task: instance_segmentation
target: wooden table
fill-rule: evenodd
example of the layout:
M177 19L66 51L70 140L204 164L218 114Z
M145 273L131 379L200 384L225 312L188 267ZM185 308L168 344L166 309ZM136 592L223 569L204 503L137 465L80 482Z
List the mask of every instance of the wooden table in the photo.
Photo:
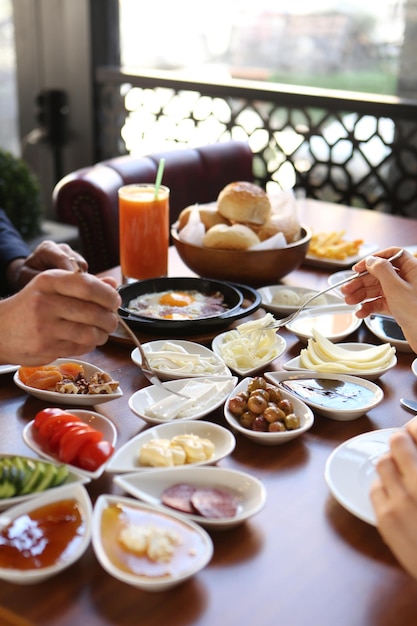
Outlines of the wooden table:
M262 626L409 626L417 623L417 583L404 572L381 539L377 530L348 513L331 497L323 475L326 460L333 449L348 438L370 430L403 425L411 415L399 406L400 396L417 396L417 381L410 368L415 354L398 353L398 366L378 381L386 394L383 403L358 420L339 422L317 416L313 428L302 437L282 446L262 447L239 437L235 452L220 465L252 473L265 484L268 496L265 509L248 522L232 530L211 533L215 547L213 559L206 569L181 586L163 593L144 593L114 580L100 568L91 546L79 562L55 578L36 586L23 587L4 583L0 585L0 624L51 626L126 626L247 626L251 624ZM299 207L301 221L317 230L345 229L348 234L383 247L390 245L411 245L417 243L417 221L306 200ZM147 383L130 359L131 346L114 338L103 347L83 356L85 360L98 364L120 381L124 396L120 399L98 406L97 410L111 419L117 427L120 446L147 426L128 409L128 396ZM0 377L1 410L0 424L1 430L0 452L29 454L21 438L22 428L44 404L20 391L13 383L10 374ZM284 283L315 287L325 286L329 271L303 266L285 279ZM283 330L288 345L286 353L273 364L278 371L285 361L297 355L302 346L295 337ZM100 492L118 492L109 476L104 475L88 487L93 501ZM171 249L170 275L191 275ZM349 340L377 341L363 326ZM208 418L224 425L223 412L219 410ZM121 276L116 268L112 274Z

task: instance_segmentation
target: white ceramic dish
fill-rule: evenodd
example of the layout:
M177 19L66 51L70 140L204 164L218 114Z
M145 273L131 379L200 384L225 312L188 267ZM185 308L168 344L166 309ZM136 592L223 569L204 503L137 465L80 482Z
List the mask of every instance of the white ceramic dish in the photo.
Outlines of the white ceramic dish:
M20 366L18 365L6 364L2 364L4 365L0 365L0 375L3 374L13 373L17 371L18 370Z
M413 373L417 378L417 358L413 360L411 367Z
M371 485L377 477L375 466L379 458L389 450L389 437L399 429L395 428L376 430L359 435L344 442L331 453L327 460L325 468L325 479L333 496L347 510L360 519L372 525L376 526L376 519L369 494Z
M286 348L286 342L279 334L275 334L275 344L272 357L262 361L257 361L256 366L244 369L236 366L230 363L226 363L234 373L240 376L250 376L254 374L272 363L276 359L284 353ZM215 337L212 342L212 347L215 354L222 358L221 347L230 331L223 332Z
M313 328L325 337L333 341L340 341L347 337L354 332L360 327L362 320L356 317L355 313L357 307L348 306L343 303L339 304L317 307L302 311L293 321L286 325L287 329L298 337L302 341L306 342L312 335L311 329Z
M100 414L89 410L70 410L71 414L78 416L83 421L103 433L103 439L109 441L115 448L117 440L117 431L111 420ZM34 419L25 426L23 433L23 439L28 446L41 457L54 462L59 462L58 458L42 448L37 442L36 437L35 429L33 425ZM79 468L68 463L68 465L78 473L91 479L98 478L104 471L106 463L103 463L96 471L92 472Z
M194 405L188 409L186 415L179 417L168 417L164 418L161 413L157 416L148 415L144 412L154 404L162 402L164 404L173 408L173 414L186 404L188 400L183 400L174 394L166 393L163 389L158 386L152 385L144 388L134 393L129 399L129 406L133 413L145 421L150 424L157 424L166 423L173 420L178 421L197 420L207 415L222 405L226 398L235 386L237 382L237 377L229 376L226 377L181 379L162 383L167 390L171 389L178 392L191 393L186 389L191 385L194 387L200 387L207 384L208 393L204 401L200 399L192 404Z
M321 258L308 252L305 258L304 264L324 268L341 268L348 267L353 265L363 258L374 252L378 249L377 245L370 243L365 243L360 246L359 253L356 255L349 256L344 259Z
M149 505L134 500L130 498L104 494L99 496L94 507L92 529L92 543L97 558L103 568L113 577L127 584L145 591L163 591L178 585L202 570L211 560L213 553L213 543L206 531L198 525L175 514L173 510L169 512L162 512ZM171 562L167 564L153 561L144 556L139 556L134 553L130 553L131 562L135 563L135 568L146 568L151 575L142 574L126 571L115 564L110 557L108 549L102 540L102 531L103 515L112 506L122 508L136 516L137 520L147 526L159 527L171 529L180 536L180 544L175 548ZM186 561L184 565L178 565L182 561Z
M381 369L364 371L359 370L354 372L355 376L369 380L375 380L379 378L391 369L395 367L397 363L397 359L395 355L394 356L387 367ZM296 370L301 371L312 371L302 367L299 355L284 364L283 368L288 371L292 371ZM347 343L340 344L344 347L342 348L353 351L358 351L373 347L373 344L355 342ZM347 373L345 372L335 372L338 373Z
M285 316L290 314L296 310L308 296L319 291L302 287L281 285L271 285L257 289L261 296L263 307L273 313ZM341 300L340 296L331 293L327 293L311 302L311 307L335 304L340 304ZM288 291L292 293L297 301L291 305L288 304L274 303L274 298L278 298L280 294L286 294Z
M4 528L19 516L28 514L42 506L68 499L76 500L85 523L82 532L81 540L74 550L69 553L67 557L51 566L26 570L0 567L0 579L16 584L27 585L41 582L57 574L71 565L79 559L88 547L91 538L92 510L91 500L84 486L80 484L72 484L44 492L35 498L12 507L0 515L0 529Z
M37 389L25 385L20 379L18 370L16 371L13 378L16 385L29 394L41 400L57 406L63 405L70 406L91 406L110 401L121 397L123 393L119 386L115 393L107 394L67 394ZM85 374L87 379L97 372L104 372L101 369L89 363L75 359L60 358L50 364L68 363L68 362L81 364L84 368Z
M384 343L388 342L395 347L397 351L404 352L414 352L405 338L400 327L392 317L383 315L376 315L372 314L364 319L365 324L370 331L371 332Z
M327 280L329 286L333 286L337 283L350 277L356 273L352 270L348 269L346 270L342 270L334 273L329 276ZM343 295L340 287L334 289L333 293L343 298Z
M130 440L115 452L106 467L106 471L110 473L142 472L151 471L157 467L140 465L138 459L141 447L154 439L171 439L176 436L191 434L210 440L215 447L214 455L208 460L190 464L186 467L214 464L232 452L236 444L235 438L229 430L216 424L204 421L174 421L147 429Z
M228 403L230 399L239 393L247 390L249 384L253 379L253 377L247 377L238 384L227 400L224 407L224 415L227 422L235 432L237 432L256 443L269 446L284 444L300 436L312 427L314 423L314 415L310 408L302 401L293 395L283 391L282 394L283 398L289 399L293 405L295 415L299 416L302 424L297 429L280 432L265 432L255 431L242 426L237 418L232 414L228 408Z
M185 378L214 376L231 376L231 372L222 359L209 349L204 346L194 342L183 340L158 340L143 344L143 348L149 360L151 367L161 380L173 380L181 378ZM164 347L168 344L172 346L175 354L175 347L178 352L179 358L174 357L172 361L166 360L165 363L160 359L161 366L153 367L152 353L159 352L162 357ZM132 361L141 368L142 360L138 348L135 348L131 355ZM181 354L180 350L186 352L184 358L181 362ZM187 359L187 355L191 355L191 359ZM197 356L197 363L193 360Z
M371 410L382 402L384 395L383 391L378 385L359 377L341 374L302 372L265 372L264 377L271 383L275 384L281 389L299 398L316 412L328 418L338 421L347 421L356 419Z
M43 492L36 491L23 495L17 495L12 497L0 499L0 511L4 510L16 505L37 497L48 490L41 491ZM55 487L51 487L50 489L58 489L64 486L72 484L86 484L91 480L76 469L71 467L72 468L68 468L68 475L64 483ZM34 458L21 455L7 454L0 454L0 460L6 458L17 456L23 459L26 459L38 461L38 459L32 459ZM51 460L47 462L56 466L61 465L57 462Z
M139 472L115 476L113 480L120 487L133 496L146 502L168 513L174 512L182 517L193 521L207 528L215 530L229 529L242 523L260 511L266 503L266 490L262 483L252 475L236 470L204 466L206 467L183 467L166 470L160 469L147 473ZM194 486L224 489L236 494L239 501L238 511L235 516L228 518L207 518L197 514L182 513L162 504L161 499L163 491L174 484L188 483Z

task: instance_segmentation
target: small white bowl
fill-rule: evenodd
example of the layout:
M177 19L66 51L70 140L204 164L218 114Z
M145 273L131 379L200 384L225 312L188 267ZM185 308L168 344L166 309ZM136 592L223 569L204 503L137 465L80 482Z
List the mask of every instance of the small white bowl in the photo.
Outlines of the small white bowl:
M246 369L238 368L235 364L227 362L227 359L223 356L222 347L232 331L227 331L220 334L215 337L212 342L212 346L214 353L224 360L226 364L233 372L239 376L249 376L254 374L272 363L276 359L284 353L286 348L286 341L279 334L275 334L275 344L272 357L266 360L256 362L254 366Z
M121 397L123 393L119 386L115 393L107 394L68 394L37 389L26 385L20 380L19 371L16 371L13 378L16 385L23 390L34 397L56 406L62 405L73 406L90 406L110 401ZM98 372L102 373L103 370L87 362L75 359L59 358L51 363L50 365L69 363L76 363L82 365L84 369L86 378L89 379L94 373Z
M397 363L397 359L395 354L387 367L374 370L357 370L350 372L349 375L352 375L369 380L375 380L379 378L391 369L395 367ZM301 365L300 356L298 356L283 364L283 369L290 371L298 370L299 371L311 371ZM374 347L373 344L354 342L349 343L347 342L341 344L344 349L352 351L352 352L359 351ZM346 374L346 372L334 372L337 373L342 373Z
M84 523L81 540L74 550L69 550L64 559L58 561L53 565L41 568L24 570L20 569L0 567L0 579L12 583L26 585L41 582L57 574L71 565L79 559L88 547L91 537L92 506L90 498L84 486L80 484L72 484L49 490L32 499L10 508L0 515L0 529L4 528L21 515L29 514L39 508L49 504L73 498L78 503Z
M333 341L340 341L347 337L358 329L362 322L355 314L357 307L348 306L343 304L332 305L303 310L293 321L286 325L287 329L298 337L302 341L306 342L312 335L312 327L325 337Z
M231 376L231 372L222 359L207 347L191 341L181 340L158 340L142 344L143 348L148 358L151 368L158 376L162 380L173 380L181 378L185 378L215 376ZM177 366L175 359L170 362L168 360L163 364L161 359L161 366L155 367L154 368L152 354L156 352L162 353L167 344L173 346L173 352L178 352L179 358L181 357L181 353L185 351L184 359L182 363ZM132 361L141 368L142 363L142 359L138 348L135 348L131 354ZM200 357L198 362L194 367L191 360L187 360L187 355Z
M303 287L280 285L271 285L257 289L262 298L262 306L273 313L285 316L290 314L299 308L306 297L318 292L319 291ZM340 296L330 293L322 295L319 299L311 301L311 307L324 306L331 304L340 304L341 300ZM287 292L291 292L297 301L293 304L285 304L275 303L274 299Z
M406 352L413 352L412 348L405 338L400 327L393 317L376 314L372 314L365 318L364 322L367 328L379 339L384 343L388 342L395 347L397 351Z
M231 453L235 447L236 441L232 433L227 429L214 423L203 421L174 421L147 429L136 436L115 452L105 470L110 473L142 472L151 471L156 467L139 465L138 460L141 447L153 439L171 439L178 435L192 434L211 441L215 447L214 455L210 459L196 463L187 464L187 467L216 464L220 460Z
M149 473L138 472L114 476L114 482L129 494L154 506L163 511L170 513L174 512L184 518L195 522L202 526L215 530L229 529L242 523L260 511L266 503L266 490L262 483L251 475L240 471L215 467L203 466L205 467L184 467L169 469L156 469ZM204 487L224 489L236 494L239 501L238 513L234 516L229 518L208 518L195 514L180 512L162 504L161 498L164 491L169 487L181 483L187 483L197 487Z
M333 286L337 283L351 277L357 273L350 269L340 271L336 272L330 275L327 280L329 286ZM343 294L340 287L335 288L333 293L338 294L342 298L344 298Z
M117 439L117 431L112 421L100 414L89 410L71 410L70 413L78 417L84 422L103 433L103 439L108 441L115 448ZM50 461L59 463L59 459L48 451L43 449L37 442L34 424L34 419L24 427L23 434L23 438L26 444L35 452L40 456ZM98 478L103 472L109 459L107 462L102 464L96 471L92 472L82 469L72 464L68 464L71 469L88 478L93 479Z
M238 384L227 400L224 407L224 415L226 420L233 430L241 434L256 443L269 446L284 444L300 436L312 427L314 423L314 415L311 409L304 402L285 391L282 391L282 396L292 402L295 414L300 418L301 424L299 428L281 432L265 432L255 431L244 427L228 408L229 400L240 392L246 391L250 382L253 380L253 377L247 377Z
M205 400L196 401L187 411L187 415L176 417L168 417L164 418L161 414L157 416L146 415L145 411L154 404L162 402L167 408L168 404L172 409L172 414L178 412L184 405L188 401L172 394L168 393L158 386L152 385L144 388L134 393L129 399L129 406L133 413L145 421L150 424L159 424L166 423L173 420L178 421L197 420L207 415L222 405L226 398L236 385L237 381L237 377L228 376L226 377L211 377L174 380L162 384L168 391L171 389L178 392L186 394L191 384L195 387L205 385L210 385L208 394Z
M369 411L381 403L384 397L384 393L378 385L359 377L347 375L304 371L305 372L266 372L264 376L266 380L292 395L298 397L316 412L328 418L338 421L348 421L356 419Z
M28 500L38 497L40 494L49 489L57 489L66 485L73 484L86 484L91 480L81 473L75 468L68 468L68 475L64 482L60 485L53 487L49 487L43 491L34 491L27 494L14 496L0 499L0 511L4 510L10 507L27 501ZM30 461L34 461L35 463L42 462L53 465L57 467L63 464L49 460L48 462L26 456L10 454L0 454L0 462L2 459L9 458L18 457L24 460Z
M202 570L211 560L213 553L213 543L206 531L198 525L174 513L174 511L162 512L149 505L136 501L131 498L104 494L99 496L94 507L92 529L92 542L96 557L105 571L118 580L145 591L163 591L178 585ZM137 572L124 570L111 559L109 547L112 541L117 541L117 528L114 528L107 541L103 541L103 528L107 510L116 507L121 512L134 516L135 523L149 526L167 528L179 536L181 543L175 548L172 559L169 563L154 561L134 553L125 551L118 545L119 559L125 553L129 554L129 564L133 564ZM116 526L118 518L113 518L112 523ZM139 569L144 573L138 573Z

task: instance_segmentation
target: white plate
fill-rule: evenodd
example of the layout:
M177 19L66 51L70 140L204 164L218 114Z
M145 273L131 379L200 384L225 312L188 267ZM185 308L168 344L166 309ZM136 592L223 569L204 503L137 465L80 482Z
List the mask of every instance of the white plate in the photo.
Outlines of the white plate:
M300 306L307 295L311 295L319 291L303 287L280 285L271 285L265 287L259 288L258 291L261 296L262 302L262 306L273 313L287 316L296 310ZM311 302L311 307L327 305L328 304L341 304L341 297L330 293L328 293ZM274 303L274 297L287 292L291 292L295 297L297 301L293 305L289 305Z
M161 380L172 380L180 378L205 377L214 375L219 376L231 376L231 372L220 357L219 357L212 351L204 346L194 342L183 340L158 340L142 344L143 348L150 362L151 367ZM182 367L175 367L175 361L167 362L165 367L153 367L152 352L160 352L166 344L170 344L184 350L190 355L195 355L201 358L198 372L196 367L193 368L191 360L187 366L186 361ZM135 348L131 355L132 361L141 368L142 361L139 349ZM208 364L204 367L204 361Z
M293 405L295 415L299 416L302 424L297 429L280 432L261 432L252 430L242 426L236 417L232 414L228 408L228 403L230 399L239 393L247 390L249 384L254 378L248 377L241 381L230 395L225 404L224 411L224 415L226 420L233 430L237 432L256 443L263 445L280 445L292 440L301 435L312 427L314 422L314 416L312 411L305 403L295 396L284 391L282 393L283 398L289 399Z
M36 491L38 492L33 492L23 495L18 495L8 498L0 498L0 511L4 510L8 508L39 496L42 492ZM70 467L72 468L68 468L68 475L64 483L55 487L51 487L50 489L58 489L66 485L79 483L82 484L88 483L90 479L83 474L79 473L78 469ZM27 457L22 455L8 454L1 454L0 459L11 457L19 456L20 458L38 461L40 459L33 459L33 457ZM48 463L52 463L57 466L62 464L58 462L49 460Z
M235 386L237 382L237 377L232 377L228 376L223 378L197 378L175 380L162 383L167 390L171 389L181 393L187 393L187 388L191 385L195 387L208 384L212 386L205 400L199 400L194 403L194 406L187 410L187 415L183 417L175 417L151 416L145 414L145 410L157 402L162 402L167 406L173 407L174 413L188 401L172 394L168 393L158 386L152 385L144 388L134 393L129 399L129 406L132 411L146 422L152 424L166 423L173 420L178 421L196 420L201 418L210 413L222 405L226 398Z
M405 338L400 327L392 317L383 315L372 314L364 319L365 324L370 331L383 342L388 342L398 350L396 351L407 352L414 352Z
M352 276L357 273L350 269L348 270L344 270L336 272L330 275L327 280L328 284L333 287L335 284ZM339 295L343 299L344 297L340 287L334 289L333 293Z
M376 526L376 518L369 495L371 486L377 476L375 466L379 458L389 451L389 438L399 428L391 428L372 431L354 437L346 441L335 449L327 460L325 468L325 479L335 499L345 508L360 519L372 525Z
M122 391L119 386L116 392L109 394L67 394L42 390L27 386L20 379L18 370L16 371L13 378L16 385L29 394L44 401L55 405L80 406L90 406L110 401L119 398L123 395ZM100 368L86 362L75 359L60 358L52 362L50 365L70 362L80 364L84 367L86 378L89 379L95 372L104 372Z
M145 471L156 469L155 467L139 465L138 460L140 450L143 445L156 438L165 439L171 439L178 435L192 434L211 441L215 447L214 455L209 460L187 464L187 467L214 464L232 452L236 444L235 438L229 430L216 424L204 421L176 421L165 424L161 424L146 430L133 438L115 452L106 467L106 471L112 473L119 473Z
M417 378L417 358L413 360L411 367L413 373Z
M272 358L257 362L256 366L245 369L241 369L231 364L227 363L227 364L233 372L239 376L250 376L254 374L272 363L276 359L284 353L286 349L286 341L279 335L275 333L275 347ZM228 335L232 331L227 331L218 335L213 339L212 344L213 351L222 359L221 347Z
M139 472L115 476L113 480L120 487L133 496L146 502L166 512L174 513L182 517L193 521L207 528L215 530L229 529L242 523L260 511L266 503L266 489L260 481L249 474L235 470L204 466L206 467L185 467L166 470L160 469L147 473ZM187 513L178 511L162 504L161 497L164 490L173 485L187 482L197 487L208 487L229 490L237 495L239 502L238 511L236 515L230 518L208 518L195 514Z
M2 365L0 365L0 375L2 374L13 373L17 371L19 369L20 365L4 364Z
M94 507L92 530L92 541L95 554L102 567L113 577L125 583L146 591L163 591L181 583L195 574L206 566L212 558L213 552L213 543L207 532L198 525L179 516L172 510L169 514L157 510L153 507L126 497L114 496L105 494L99 496ZM170 563L160 563L149 560L145 562L152 575L148 576L127 571L117 566L110 558L102 539L102 526L103 514L110 506L115 506L122 510L133 512L144 525L163 528L167 526L176 533L180 535L181 540L173 554L172 561L178 570L174 575ZM140 563L141 559L133 553L132 558ZM181 559L185 561L184 566L179 565ZM169 570L168 574L164 573Z
M10 524L13 520L22 515L28 514L32 511L46 505L68 499L74 499L78 504L85 523L82 529L81 541L74 550L69 551L67 557L48 567L26 570L0 567L0 579L16 584L34 584L45 580L57 574L67 568L80 558L87 548L91 540L92 507L90 498L84 486L80 484L71 484L55 489L51 489L40 494L35 498L12 507L0 515L0 529Z
M338 421L347 421L355 419L363 415L382 402L384 394L381 388L375 384L362 378L342 374L302 372L266 372L264 376L267 380L292 395L298 397L315 411L328 418ZM310 392L302 383L309 380ZM295 383L296 387L290 387L291 383Z
M84 422L103 433L103 439L109 441L115 448L117 440L117 432L115 426L109 419L102 415L89 410L71 410L70 413L77 416ZM34 419L25 426L23 433L23 438L26 444L35 452L40 456L50 461L59 463L59 459L54 455L43 449L38 443L36 439L36 435L34 425ZM67 464L70 468L82 475L92 479L98 478L104 471L106 463L103 463L96 471L92 472L80 468L71 464Z
M353 265L363 258L373 253L378 249L377 245L370 243L364 243L360 248L358 254L350 256L345 259L335 259L318 257L309 253L308 252L303 263L308 265L325 268L341 268L348 267Z
M380 377L394 367L397 363L397 359L395 355L389 365L383 369L367 371L355 371L354 375L371 381ZM301 366L300 357L298 356L283 364L284 370L292 371L296 370L301 371L311 371ZM372 344L352 342L353 343L342 343L341 346L345 349L355 351L364 350L374 346Z
M286 325L286 328L293 333L302 341L306 342L312 335L311 329L313 328L325 337L333 341L341 341L359 328L362 322L355 314L357 307L344 304L331 305L318 307L311 309L307 309L299 314L293 321Z

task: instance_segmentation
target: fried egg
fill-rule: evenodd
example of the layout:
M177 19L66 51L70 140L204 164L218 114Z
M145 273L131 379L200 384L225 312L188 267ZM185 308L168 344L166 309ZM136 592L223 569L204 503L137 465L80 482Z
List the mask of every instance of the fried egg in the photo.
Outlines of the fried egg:
M127 308L131 313L142 316L159 319L184 320L188 320L211 317L225 311L226 307L223 301L223 296L220 292L210 295L204 294L196 290L186 291L170 291L160 292L140 295L129 302Z

